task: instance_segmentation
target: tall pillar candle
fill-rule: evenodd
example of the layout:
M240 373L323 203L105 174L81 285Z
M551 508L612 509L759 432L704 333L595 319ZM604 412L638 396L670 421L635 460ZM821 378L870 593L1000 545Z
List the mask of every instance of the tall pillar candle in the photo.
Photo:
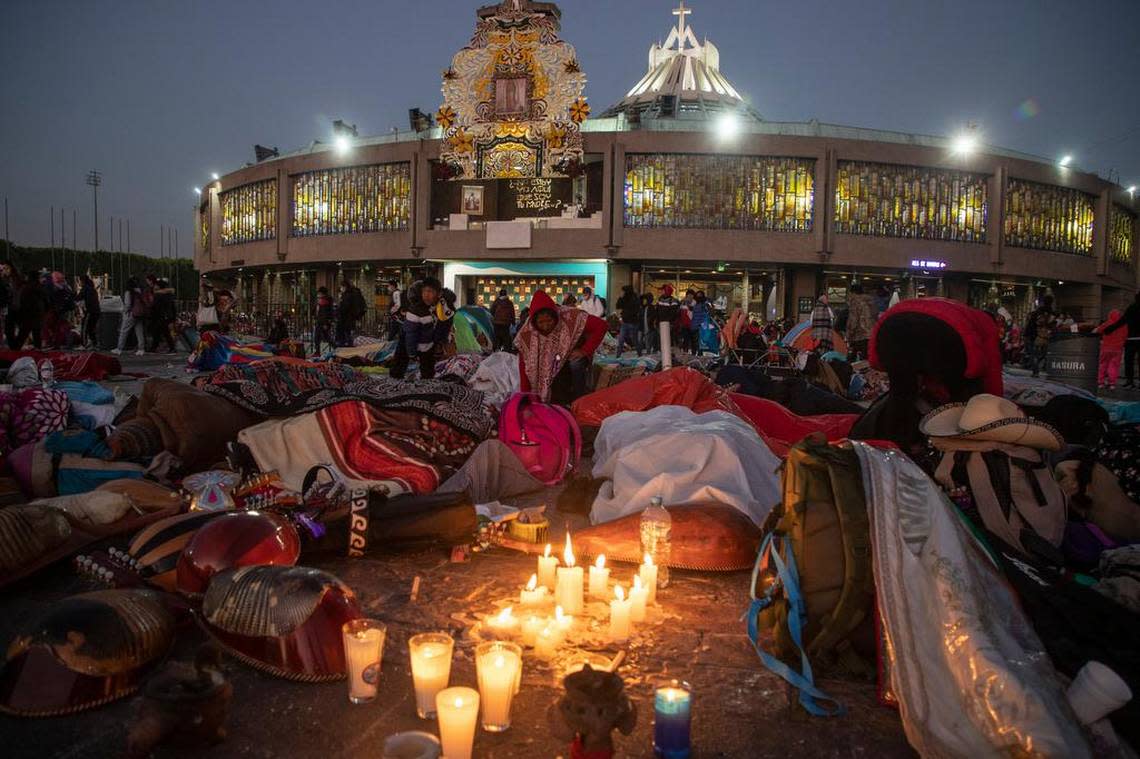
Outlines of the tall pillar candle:
M480 692L481 718L483 729L492 732L501 732L510 728L510 709L522 666L521 649L513 643L496 641L480 644L476 649L477 678Z
M473 743L480 702L480 697L478 691L465 687L451 687L439 692L436 697L437 716L443 756L449 759L471 759L473 751Z
M611 641L617 643L624 643L630 637L630 624L631 602L625 598L623 586L617 585L614 592L616 597L610 603L611 614L610 618L609 635Z
M589 568L589 595L593 598L605 601L610 595L608 585L610 570L605 567L605 554L598 556L594 565Z
M557 557L551 556L551 544L546 544L544 555L538 557L537 583L553 591L556 589L556 570L558 563Z
M436 717L436 694L448 686L454 642L450 635L443 633L424 633L409 638L409 650L416 703L417 715L422 719L431 719Z
M582 613L584 605L584 575L583 568L576 566L569 533L568 532L564 554L565 566L557 568L556 604L562 606L566 614L577 615Z
M658 568L653 562L652 558L646 553L643 563L640 567L639 572L640 578L642 583L648 591L647 603L652 604L656 603Z
M641 581L640 575L635 574L633 577L633 584L630 591L631 615L631 621L636 623L645 622L647 611L648 590Z

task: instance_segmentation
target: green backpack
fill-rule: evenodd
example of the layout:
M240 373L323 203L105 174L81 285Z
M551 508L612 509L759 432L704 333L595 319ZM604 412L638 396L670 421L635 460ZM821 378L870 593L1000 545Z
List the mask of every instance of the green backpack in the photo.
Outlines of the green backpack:
M835 714L839 709L824 709L813 701L824 697L812 683L811 664L864 677L874 674L867 655L873 659L874 643L873 616L874 584L868 514L859 462L853 449L830 445L821 437L811 436L793 446L784 465L783 502L774 508L765 526L765 536L753 574L752 606L749 612L749 634L764 664L800 689L800 702L813 714ZM798 657L804 670L798 673L790 667ZM771 652L765 651L762 642L769 644Z

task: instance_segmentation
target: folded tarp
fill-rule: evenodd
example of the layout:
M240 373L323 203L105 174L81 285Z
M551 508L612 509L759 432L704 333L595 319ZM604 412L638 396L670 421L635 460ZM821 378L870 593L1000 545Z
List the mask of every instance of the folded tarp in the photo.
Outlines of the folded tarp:
M606 479L593 504L590 521L597 524L642 511L656 495L668 506L715 502L735 507L760 526L780 497L778 469L781 463L748 423L733 413L719 410L697 413L687 407L666 405L643 412L622 412L606 419L596 437L593 477Z

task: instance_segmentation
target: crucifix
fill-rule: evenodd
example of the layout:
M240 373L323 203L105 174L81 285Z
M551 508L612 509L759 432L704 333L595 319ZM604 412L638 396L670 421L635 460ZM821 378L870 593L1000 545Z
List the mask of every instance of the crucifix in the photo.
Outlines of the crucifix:
M693 11L685 7L683 0L681 0L678 8L672 10L672 14L678 17L678 30L679 38L683 41L685 34L685 16L690 15Z

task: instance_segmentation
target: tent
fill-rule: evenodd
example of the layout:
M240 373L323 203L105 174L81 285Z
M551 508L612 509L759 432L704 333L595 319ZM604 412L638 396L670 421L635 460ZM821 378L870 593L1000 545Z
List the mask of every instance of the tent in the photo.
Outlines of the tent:
M804 351L812 350L815 346L816 342L811 333L811 320L809 319L796 325L784 335L780 342L782 345ZM848 352L847 344L842 335L837 331L833 331L832 341L834 350L844 354Z

